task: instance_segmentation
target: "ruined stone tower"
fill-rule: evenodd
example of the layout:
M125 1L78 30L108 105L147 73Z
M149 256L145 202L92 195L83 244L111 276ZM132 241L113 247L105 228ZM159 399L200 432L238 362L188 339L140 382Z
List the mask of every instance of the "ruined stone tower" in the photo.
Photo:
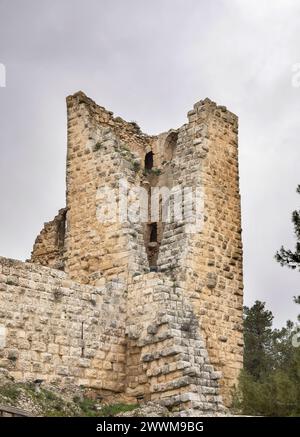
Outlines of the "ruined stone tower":
M66 208L61 210L52 222L47 223L35 243L30 263L22 263L4 259L0 260L2 286L1 293L10 293L16 305L28 314L24 321L21 314L18 326L4 323L7 340L2 355L5 360L12 347L18 351L18 358L10 370L19 380L39 376L48 380L68 380L107 392L119 393L129 398L159 401L172 408L192 408L209 413L220 410L231 402L231 392L242 366L243 339L242 334L242 254L237 140L238 124L236 116L208 99L198 102L188 114L188 123L177 129L155 136L147 136L134 122L128 123L98 105L81 92L67 98L68 123L67 190ZM33 314L27 308L28 294L41 315ZM22 330L22 338L11 336Z

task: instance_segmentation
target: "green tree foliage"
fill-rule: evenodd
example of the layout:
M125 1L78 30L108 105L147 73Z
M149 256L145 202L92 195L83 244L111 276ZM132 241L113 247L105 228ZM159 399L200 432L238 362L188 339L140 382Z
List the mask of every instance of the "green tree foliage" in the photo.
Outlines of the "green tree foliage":
M234 394L234 401L233 405L238 411L248 415L279 416L300 416L300 345L299 324L288 321L283 329L272 329L273 314L265 308L265 303L257 301L251 308L245 307L244 314L245 347L244 352L244 369L240 376L239 385ZM300 295L293 300L300 305Z
M238 411L248 415L279 416L300 416L300 313L297 318L298 324L288 320L285 327L278 329L272 329L273 314L265 308L265 303L258 301L250 308L244 307L244 338L245 342L244 353L244 369L241 373L238 387L235 392L233 405ZM275 256L276 260L283 266L287 266L293 270L298 269L300 272L300 210L292 212L292 219L296 241L295 251L289 250L282 247ZM294 298L295 304L300 304L300 296ZM300 194L300 184L296 192Z
M235 404L242 413L248 415L277 416L300 416L300 400L299 377L295 380L288 372L278 369L272 372L262 380L257 381L244 370L240 376L239 387L235 399Z
M244 355L244 368L257 380L269 372L272 365L272 353L271 349L272 337L272 324L273 316L271 312L265 309L265 303L258 301L250 308L244 306L244 340L245 344Z
M275 258L282 266L287 266L292 269L298 269L300 272L300 210L295 210L292 214L292 221L294 228L294 232L297 240L295 250L294 252L288 249L286 249L282 246L278 252L276 253ZM297 193L300 193L300 184L297 188Z

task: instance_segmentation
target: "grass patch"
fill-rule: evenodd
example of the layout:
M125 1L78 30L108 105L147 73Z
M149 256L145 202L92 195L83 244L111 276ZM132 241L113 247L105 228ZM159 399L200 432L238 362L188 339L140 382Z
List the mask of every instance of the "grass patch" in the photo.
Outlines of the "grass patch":
M86 398L84 398L78 402L78 405L81 411L81 415L90 417L94 417L99 415L97 410L96 407L96 403L94 400Z
M0 395L13 401L15 401L18 399L20 392L20 390L15 385L9 384L5 384L4 386L0 387Z
M142 134L142 131L140 127L137 122L133 120L133 121L130 122L130 123L134 128L136 130L138 134Z
M160 169L156 168L152 168L151 170L152 174L156 175L158 175L156 176L161 175L161 173L162 173Z
M138 172L140 170L141 166L139 162L137 161L133 161L132 166L133 166L133 170L136 172Z
M135 410L138 406L137 404L128 404L116 403L118 404L107 405L103 406L99 412L98 411L99 416L104 417L113 417L120 413L127 412Z
M80 396L75 396L72 400L64 398L50 388L37 387L35 383L16 383L8 382L0 386L0 403L6 404L21 408L24 408L24 403L32 406L33 415L41 415L45 417L113 417L120 413L132 411L139 405L119 403L107 405L103 404L99 404L99 401Z
M157 168L153 168L151 169L144 169L143 173L144 175L145 176L154 175L158 176L162 174L162 173L161 169Z

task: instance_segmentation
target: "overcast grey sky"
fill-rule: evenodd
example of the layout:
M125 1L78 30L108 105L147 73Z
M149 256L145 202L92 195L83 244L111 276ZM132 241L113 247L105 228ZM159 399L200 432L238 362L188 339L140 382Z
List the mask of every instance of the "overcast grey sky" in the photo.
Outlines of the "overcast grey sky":
M0 88L0 188L1 204L0 227L0 255L24 260L29 257L32 245L44 222L50 220L65 203L66 110L64 97L81 89L99 104L128 120L136 120L146 133L156 133L181 126L186 120L186 114L196 101L208 97L236 113L240 120L239 146L243 225L245 287L245 303L249 305L256 299L264 300L274 313L276 325L283 324L287 318L295 318L298 309L292 301L292 296L300 293L300 273L281 268L272 257L281 244L293 247L295 243L292 230L291 211L299 207L300 199L295 190L299 182L300 89L291 86L292 66L300 61L300 2L296 0L84 0L0 0L0 62L6 66L6 88Z

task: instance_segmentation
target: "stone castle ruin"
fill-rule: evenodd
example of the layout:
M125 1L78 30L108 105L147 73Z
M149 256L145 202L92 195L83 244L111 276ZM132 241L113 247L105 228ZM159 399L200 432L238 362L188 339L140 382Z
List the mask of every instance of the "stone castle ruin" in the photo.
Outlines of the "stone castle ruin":
M242 366L243 344L242 320L243 290L239 181L238 170L238 121L235 115L208 99L198 102L188 114L188 122L181 127L156 136L143 134L135 122L128 123L96 104L81 91L67 98L68 130L66 208L61 209L53 221L47 223L35 241L30 262L22 262L0 257L0 366L7 368L17 381L40 380L49 382L72 383L97 390L107 396L114 395L133 401L156 401L172 409L191 409L211 415L230 405L232 389Z

